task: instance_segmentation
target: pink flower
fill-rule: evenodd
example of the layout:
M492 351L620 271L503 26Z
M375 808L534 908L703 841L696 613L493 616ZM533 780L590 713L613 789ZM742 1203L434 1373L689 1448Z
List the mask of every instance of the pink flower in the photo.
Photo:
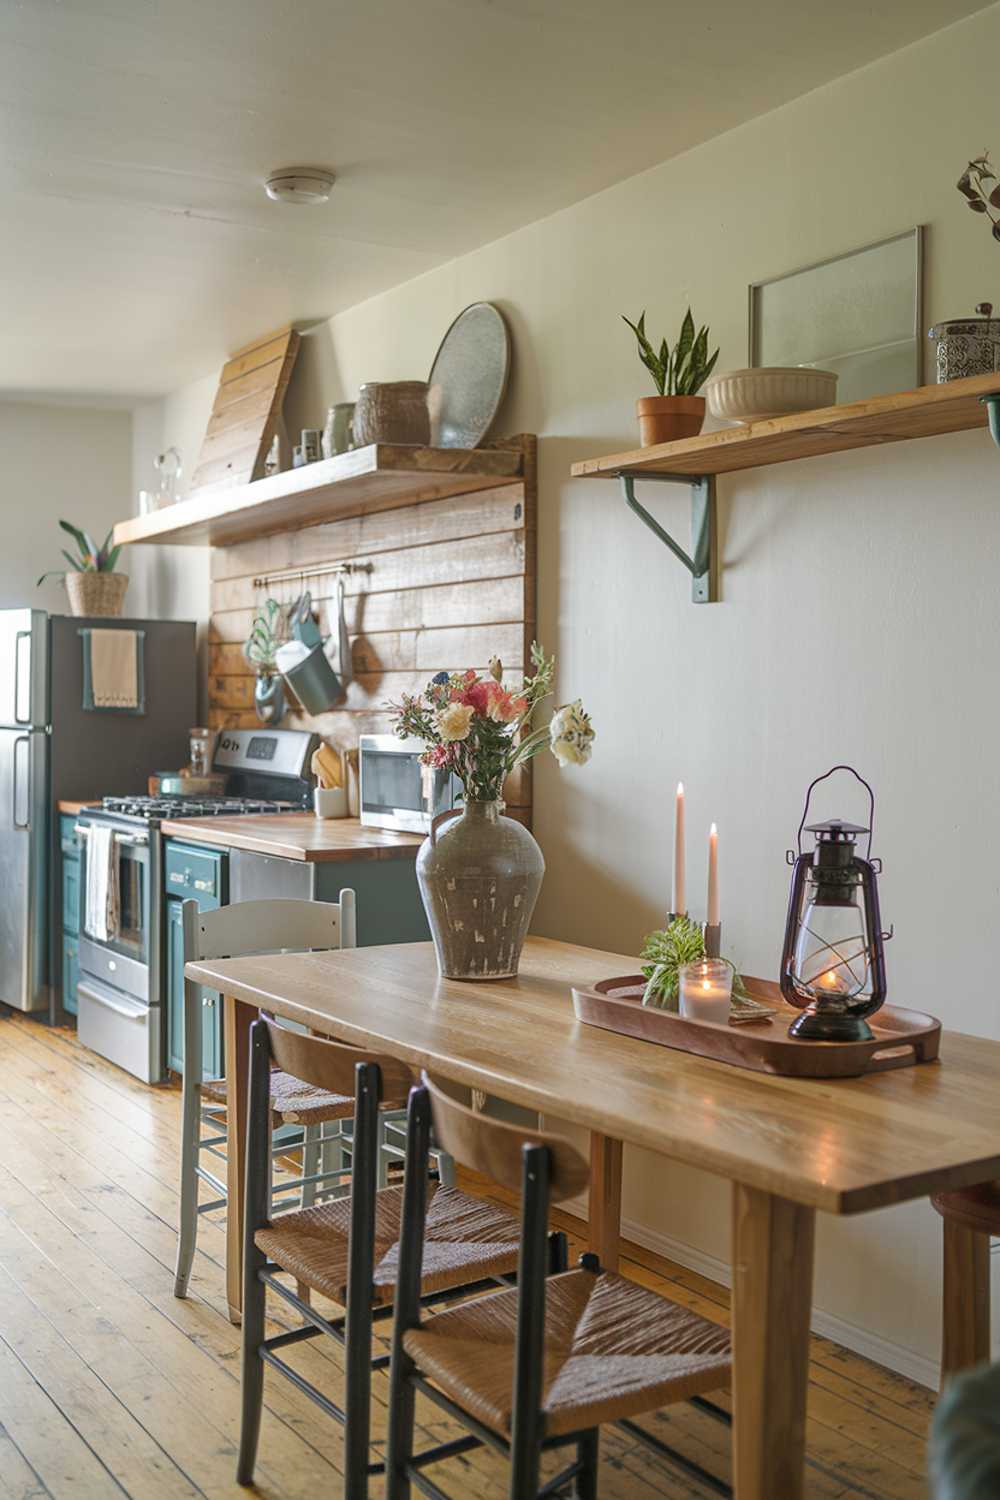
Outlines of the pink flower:
M447 745L437 745L427 752L422 758L426 764L435 769L444 769L450 764L452 757L451 747Z
M506 724L514 722L526 708L527 704L525 697L513 698L510 692L494 681L486 685L488 696L488 716L496 722Z
M484 717L488 715L490 708L491 690L493 684L480 681L475 681L461 696L461 702L473 708L476 713Z

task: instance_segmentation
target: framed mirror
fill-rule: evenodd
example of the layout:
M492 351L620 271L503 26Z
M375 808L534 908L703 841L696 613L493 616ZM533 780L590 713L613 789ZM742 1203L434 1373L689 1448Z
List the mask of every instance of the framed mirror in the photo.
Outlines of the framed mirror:
M923 226L917 226L904 233L774 278L751 284L749 291L749 364L754 367L810 366L838 373L837 405L918 387L923 379L923 327L922 282Z

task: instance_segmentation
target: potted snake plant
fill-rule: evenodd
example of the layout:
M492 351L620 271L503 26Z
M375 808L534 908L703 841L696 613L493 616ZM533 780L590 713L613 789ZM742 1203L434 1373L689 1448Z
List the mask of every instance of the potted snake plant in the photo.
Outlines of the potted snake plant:
M638 399L636 407L642 447L695 436L700 432L705 417L706 401L698 393L716 365L719 349L708 355L709 330L707 324L696 332L690 307L685 316L673 350L664 337L657 350L647 336L645 330L645 310L635 324L622 314L623 319L636 337L640 360L652 376L657 395Z

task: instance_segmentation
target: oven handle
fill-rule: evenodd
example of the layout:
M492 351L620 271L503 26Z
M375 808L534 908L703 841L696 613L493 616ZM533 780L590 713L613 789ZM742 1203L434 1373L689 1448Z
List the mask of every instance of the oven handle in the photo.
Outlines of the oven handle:
M134 1007L127 1002L122 1004L95 988L84 980L80 978L77 985L77 993L96 1003L105 1007L130 1020L143 1021L148 1017L148 1009L137 1002Z
M115 830L112 835L117 843L134 847L148 847L148 836L124 834ZM90 831L90 825L74 824L74 833L82 838L86 838Z

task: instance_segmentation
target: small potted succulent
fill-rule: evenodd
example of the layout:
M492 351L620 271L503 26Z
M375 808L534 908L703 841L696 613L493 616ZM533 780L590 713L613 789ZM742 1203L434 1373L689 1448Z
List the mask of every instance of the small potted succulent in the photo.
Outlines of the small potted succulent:
M72 615L98 617L120 616L123 612L125 596L129 580L128 575L115 572L115 566L121 549L120 545L112 547L113 527L99 548L90 535L62 518L59 527L75 539L78 550L78 557L63 548L61 553L69 565L67 570L46 572L36 581L38 587L49 577L55 576L63 578Z
M635 335L640 359L652 376L657 395L638 399L637 406L641 445L649 446L695 436L700 432L705 417L706 401L698 393L714 368L720 350L708 355L709 328L705 325L696 333L690 307L683 321L676 343L672 350L664 337L658 351L646 336L644 311L636 324L622 314L623 319Z
M278 724L285 714L286 704L283 680L277 668L275 657L281 641L281 605L270 597L254 614L249 635L244 645L244 655L256 672L254 703L256 713L262 723Z

